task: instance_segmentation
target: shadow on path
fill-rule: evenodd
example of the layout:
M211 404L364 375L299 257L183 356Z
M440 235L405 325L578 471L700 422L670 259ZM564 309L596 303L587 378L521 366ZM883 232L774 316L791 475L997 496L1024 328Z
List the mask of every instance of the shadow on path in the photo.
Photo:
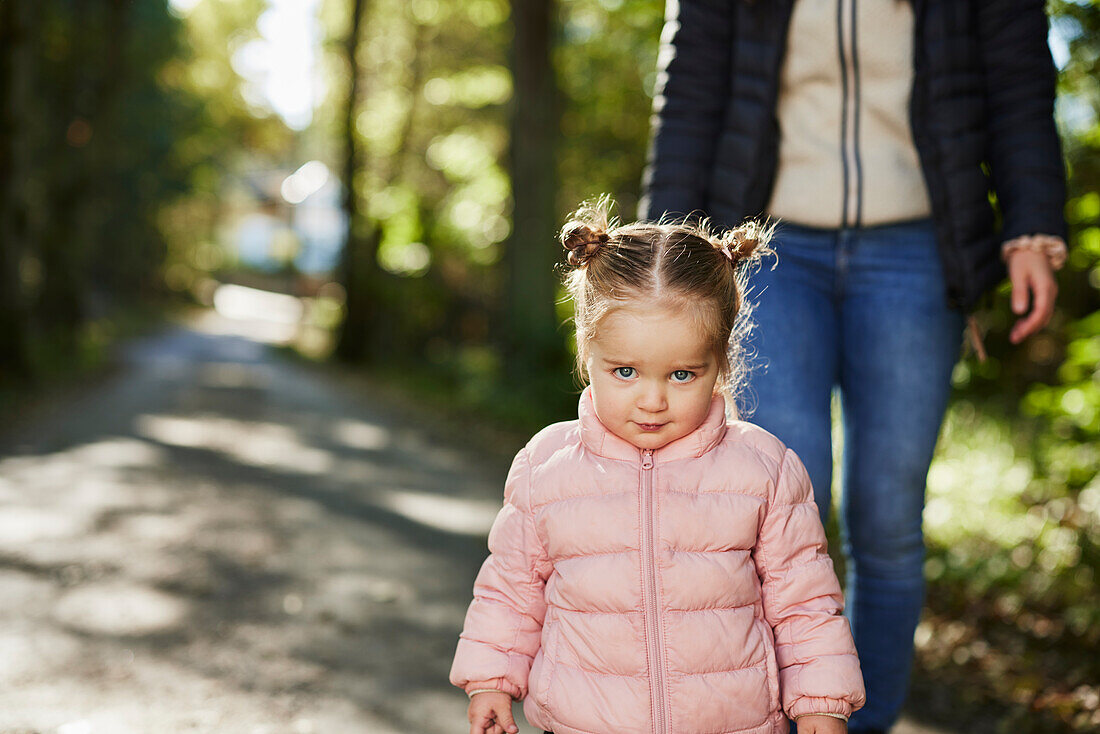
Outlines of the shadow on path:
M197 328L178 327L129 345L122 368L94 389L62 405L49 405L20 425L6 427L0 443L0 618L0 731L127 732L163 731L302 732L323 731L432 732L465 730L465 699L445 678L507 468L498 456L482 458L439 443L406 416L380 410L369 394L354 394L299 365L276 359L264 345L222 332L211 315Z

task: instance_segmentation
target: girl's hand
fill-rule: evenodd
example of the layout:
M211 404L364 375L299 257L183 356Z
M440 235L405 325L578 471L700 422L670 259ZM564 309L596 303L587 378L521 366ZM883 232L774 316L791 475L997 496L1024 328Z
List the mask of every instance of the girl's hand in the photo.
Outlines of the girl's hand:
M514 722L512 714L512 697L502 692L483 692L474 694L471 698L468 709L468 719L471 725L469 734L518 734L518 728Z
M1007 263L1010 279L1012 283L1011 306L1014 313L1023 314L1027 308L1030 294L1034 295L1032 302L1032 312L1025 318L1017 321L1010 333L1010 343L1017 344L1047 324L1053 314L1054 304L1058 289L1049 260L1045 254L1031 250L1019 249L1009 253Z
M847 723L845 720L829 716L819 715L806 715L798 717L796 722L798 734L846 734L847 730Z

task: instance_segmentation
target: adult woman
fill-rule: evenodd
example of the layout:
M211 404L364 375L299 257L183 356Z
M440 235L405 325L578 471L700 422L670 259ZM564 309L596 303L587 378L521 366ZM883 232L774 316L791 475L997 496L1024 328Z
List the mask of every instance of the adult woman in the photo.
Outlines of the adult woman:
M867 685L867 705L852 718L851 732L886 731L896 718L907 688L914 630L923 599L921 515L926 475L950 391L950 379L966 317L1007 272L1011 279L1013 311L1022 315L1009 336L1016 344L1049 322L1056 293L1053 271L1064 260L1064 171L1052 114L1055 73L1046 41L1047 23L1040 0L669 0L642 217L700 211L725 226L748 216L766 214L782 221L775 243L779 266L761 271L755 283L757 368L749 377L762 409L749 417L784 440L805 460L823 517L829 510L831 481L830 396L839 387L845 425L842 520L849 563L848 610ZM972 316L969 331L981 356L981 342Z

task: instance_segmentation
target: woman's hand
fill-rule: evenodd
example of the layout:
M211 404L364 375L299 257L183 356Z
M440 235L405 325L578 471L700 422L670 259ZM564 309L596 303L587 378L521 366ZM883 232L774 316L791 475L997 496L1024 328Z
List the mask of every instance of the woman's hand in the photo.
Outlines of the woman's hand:
M518 734L518 729L512 715L512 697L502 692L482 692L474 694L471 698L468 709L468 719L471 725L469 734Z
M829 716L821 715L806 715L799 716L796 723L798 734L844 734L848 731L847 724L845 720Z
M1011 343L1017 344L1046 325L1052 316L1058 289L1049 260L1044 253L1019 248L1009 254L1007 263L1010 279L1012 283L1011 303L1012 311L1018 315L1026 311L1030 300L1033 308L1026 318L1018 320L1011 330L1009 337Z

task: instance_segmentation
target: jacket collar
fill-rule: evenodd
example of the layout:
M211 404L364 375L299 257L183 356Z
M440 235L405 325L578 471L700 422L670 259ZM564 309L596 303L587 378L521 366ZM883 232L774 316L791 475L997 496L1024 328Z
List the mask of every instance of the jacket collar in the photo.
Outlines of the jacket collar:
M595 454L608 458L627 460L640 460L643 451L608 430L596 415L590 385L581 394L578 409L581 442ZM709 411L703 423L692 432L654 451L654 458L665 461L674 459L699 457L717 445L724 436L726 429L725 402L720 394L712 399Z

